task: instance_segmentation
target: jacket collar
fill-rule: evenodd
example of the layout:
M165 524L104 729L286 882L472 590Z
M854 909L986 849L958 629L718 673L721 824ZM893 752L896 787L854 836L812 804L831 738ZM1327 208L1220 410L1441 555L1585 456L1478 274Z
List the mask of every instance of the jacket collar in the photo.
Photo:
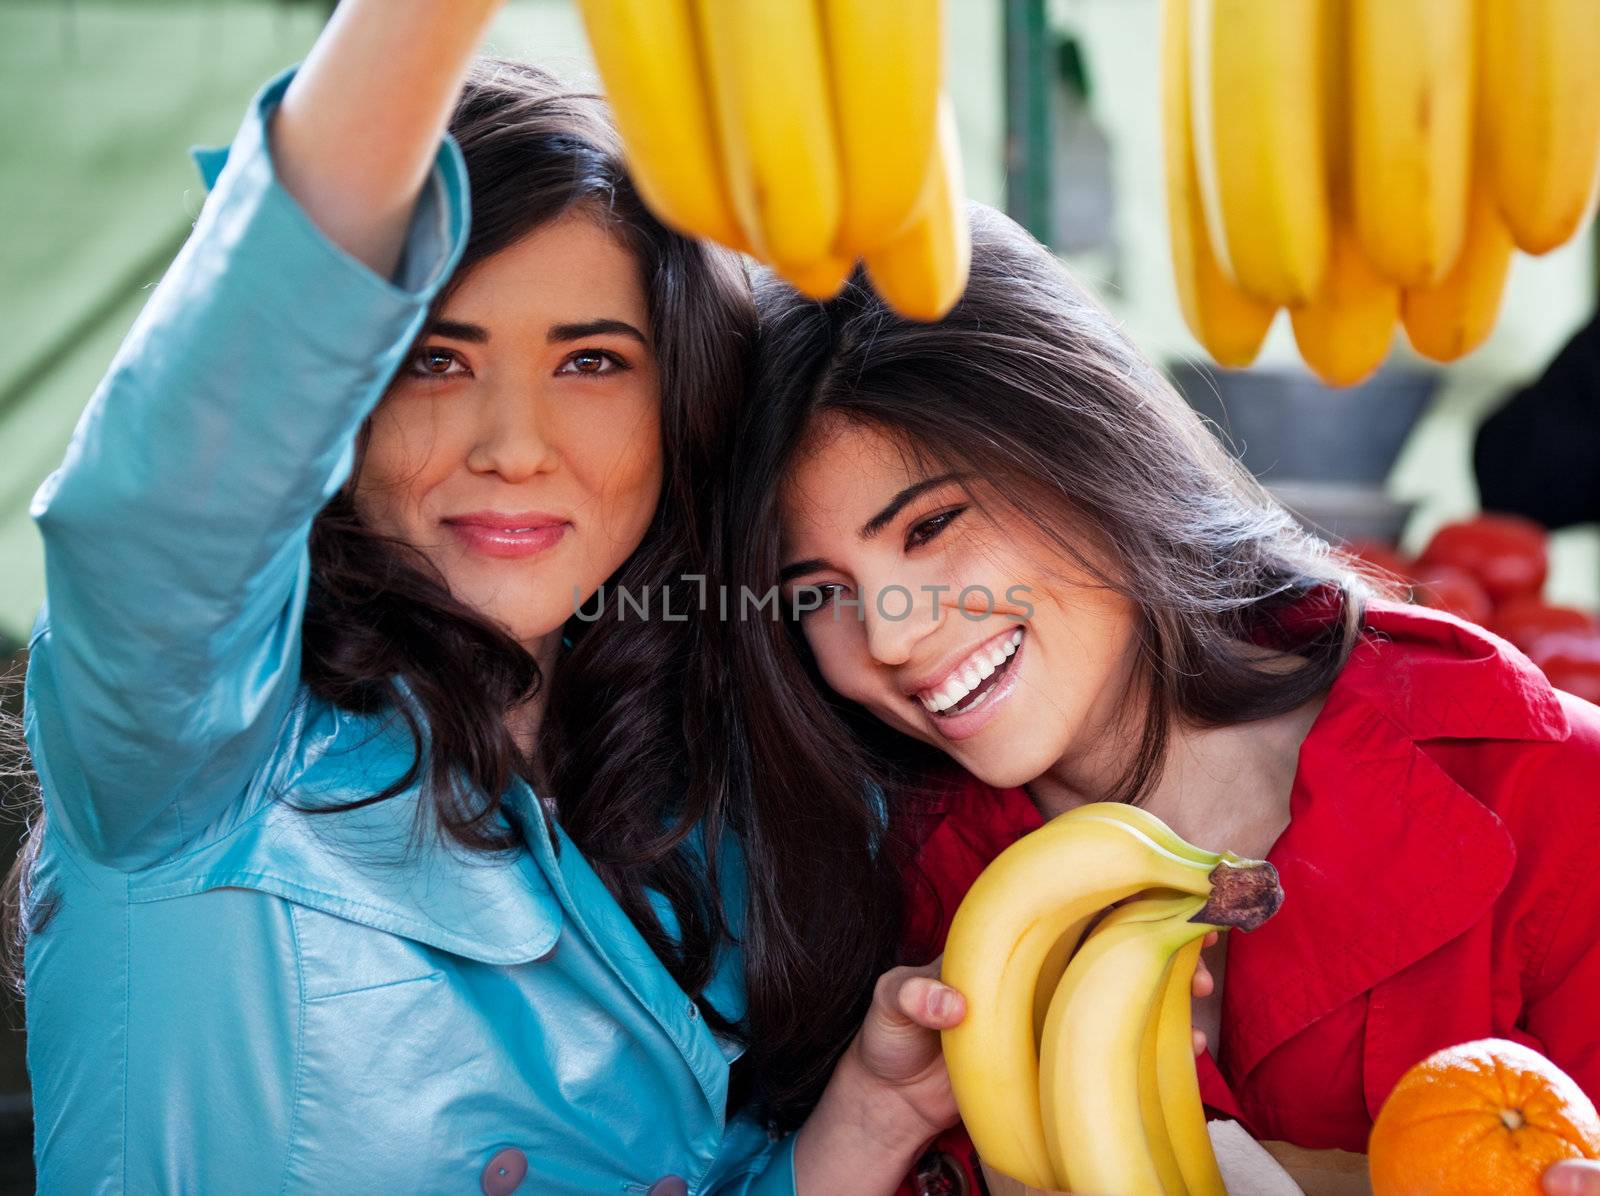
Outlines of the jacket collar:
M393 721L354 715L308 697L299 704L285 738L297 745L262 782L248 805L253 813L207 847L139 873L130 881L130 900L153 901L226 886L250 888L484 963L515 964L543 958L554 946L563 926L560 905L537 859L525 848L485 859L443 840L423 810L417 784L381 802L343 813L305 814L279 800L283 794L301 805L339 804L371 795L404 772L412 756L409 736Z
M1436 611L1375 601L1366 615L1367 630L1303 744L1291 801L1291 822L1267 856L1279 871L1286 897L1280 913L1258 929L1230 940L1224 989L1223 1070L1241 1080L1277 1046L1314 1021L1462 934L1482 917L1509 881L1517 853L1501 819L1435 763L1421 744L1445 739L1561 740L1568 733L1567 721L1551 687L1524 656L1489 633Z

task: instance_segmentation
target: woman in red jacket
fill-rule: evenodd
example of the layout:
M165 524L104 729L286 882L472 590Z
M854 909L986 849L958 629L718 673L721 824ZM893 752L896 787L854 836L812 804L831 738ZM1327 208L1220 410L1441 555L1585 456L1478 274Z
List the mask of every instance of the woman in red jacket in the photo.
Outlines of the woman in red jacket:
M973 207L973 275L963 302L939 325L897 320L859 280L826 306L764 287L761 403L748 411L734 477L735 570L758 594L779 586L789 622L745 618L741 657L759 766L770 793L877 780L912 854L905 923L909 959L935 957L960 896L993 855L1051 815L1090 800L1137 801L1194 843L1273 861L1287 899L1274 920L1206 950L1215 983L1197 1005L1203 1092L1214 1114L1238 1119L1256 1138L1364 1152L1373 1118L1402 1072L1438 1047L1492 1035L1532 1045L1600 1097L1600 898L1591 851L1600 833L1600 710L1558 692L1511 646L1449 616L1386 602L1269 498L1047 252L997 212ZM930 1136L955 1116L931 1039L925 1099ZM963 1160L930 1154L920 1189L956 1191ZM953 763L976 779L913 800L918 782ZM1563 1165L1545 1175L1550 1192L1589 1192L1586 1167ZM961 1001L930 982L927 992L957 1022Z

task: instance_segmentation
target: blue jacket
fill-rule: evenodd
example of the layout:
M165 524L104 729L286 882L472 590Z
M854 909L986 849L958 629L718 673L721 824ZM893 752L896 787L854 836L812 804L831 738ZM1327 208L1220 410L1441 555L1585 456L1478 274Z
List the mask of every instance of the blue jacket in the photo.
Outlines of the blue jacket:
M47 599L30 643L25 724L48 815L33 897L57 908L26 948L27 1015L40 1191L50 1193L666 1193L793 1194L792 1138L776 1140L749 1114L724 1122L732 1045L714 1035L569 839L552 843L532 792L520 784L504 797L525 828L525 850L498 860L469 859L413 825L431 825L416 791L349 814L303 815L287 806L368 797L408 766L411 741L390 719L355 716L316 699L299 681L310 520L350 474L354 437L425 320L428 306L464 250L469 202L460 149L447 137L415 211L397 278L386 281L330 244L274 178L264 126L293 72L261 90L230 149L198 155L212 188L192 235L147 304L81 419L63 464L41 487L32 507L46 547ZM743 1016L742 963L729 949L706 996L722 1014ZM743 900L736 882L726 896L736 927Z

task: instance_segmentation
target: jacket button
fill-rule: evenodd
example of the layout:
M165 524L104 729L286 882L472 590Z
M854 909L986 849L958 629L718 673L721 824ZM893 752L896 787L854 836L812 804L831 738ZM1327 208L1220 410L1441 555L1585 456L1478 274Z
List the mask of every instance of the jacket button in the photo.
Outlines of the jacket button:
M668 1175L656 1181L648 1190L646 1196L687 1196L688 1190L686 1181L681 1177L674 1175Z
M497 1152L486 1165L481 1176L481 1188L485 1196L508 1196L516 1190L526 1175L528 1167L526 1156L517 1148L506 1148Z

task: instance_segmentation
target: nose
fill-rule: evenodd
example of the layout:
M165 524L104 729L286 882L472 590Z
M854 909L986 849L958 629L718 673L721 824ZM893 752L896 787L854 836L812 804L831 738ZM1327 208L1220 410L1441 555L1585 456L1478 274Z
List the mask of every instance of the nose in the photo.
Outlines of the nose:
M498 475L507 482L522 482L553 467L557 453L544 432L549 423L543 417L543 401L539 396L517 388L502 387L489 396L479 410L475 437L465 464L474 473Z
M925 593L920 594L904 585L895 584L863 594L861 616L865 624L868 652L879 663L892 666L905 665L919 641L937 629L942 616L940 607Z

